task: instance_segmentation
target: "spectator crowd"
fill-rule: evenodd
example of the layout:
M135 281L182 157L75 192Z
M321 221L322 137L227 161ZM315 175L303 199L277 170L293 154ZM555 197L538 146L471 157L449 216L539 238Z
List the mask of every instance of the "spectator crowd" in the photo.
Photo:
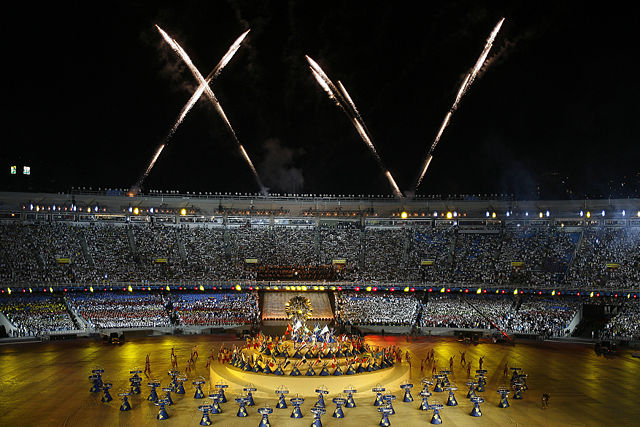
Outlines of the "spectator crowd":
M181 325L199 325L226 326L252 324L259 322L260 314L258 303L258 297L256 292L203 294L201 293L175 295L172 299L173 308L179 320Z
M22 223L0 223L0 279L10 284L52 283L179 282L183 281L208 282L231 280L287 280L377 282L448 283L455 285L491 284L504 286L561 287L581 288L592 287L627 289L635 287L640 280L640 229L636 227L586 227L581 232L548 225L505 226L500 228L470 229L461 230L451 226L363 226L356 223L345 225L239 225L204 224L178 225L148 224Z
M47 333L59 331L68 331L78 329L75 324L71 315L61 297L50 295L15 295L15 296L0 297L0 310L16 328L9 331L10 336L18 337L31 336L39 336Z

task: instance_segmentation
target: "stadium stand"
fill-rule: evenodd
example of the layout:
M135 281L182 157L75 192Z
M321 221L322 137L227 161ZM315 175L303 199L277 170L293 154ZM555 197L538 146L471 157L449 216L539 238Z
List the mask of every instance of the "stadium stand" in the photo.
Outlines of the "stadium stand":
M403 282L434 284L585 288L592 287L626 289L634 287L640 280L640 227L615 228L597 227L569 231L548 225L475 229L442 228L422 225L385 228L378 226L360 228L353 225L341 227L314 226L294 227L273 226L251 227L230 227L194 225L133 225L53 223L13 223L0 224L0 278L9 283L75 283L86 284L128 282L136 283L193 281L208 282L229 280L300 281Z
M72 317L61 296L47 295L25 295L6 296L0 298L0 310L7 318L14 328L9 331L10 336L14 337L37 336L58 331L70 331L79 329L74 322Z

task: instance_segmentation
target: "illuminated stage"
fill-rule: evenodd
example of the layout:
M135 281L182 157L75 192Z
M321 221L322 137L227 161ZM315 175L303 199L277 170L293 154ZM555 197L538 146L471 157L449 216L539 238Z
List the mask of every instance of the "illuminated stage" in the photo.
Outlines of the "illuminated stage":
M360 392L367 395L371 394L371 389L378 384L382 384L392 389L400 389L400 384L409 376L409 368L407 364L403 364L373 372L369 372L352 375L332 376L302 376L294 377L287 375L281 376L243 371L237 368L226 365L216 364L210 368L210 383L215 384L222 380L228 384L233 389L238 390L250 383L256 386L258 390L254 395L272 399L275 395L274 390L281 385L287 387L291 394L299 394L304 397L316 397L315 389L322 385L327 386L330 398L340 393L349 386L354 386Z

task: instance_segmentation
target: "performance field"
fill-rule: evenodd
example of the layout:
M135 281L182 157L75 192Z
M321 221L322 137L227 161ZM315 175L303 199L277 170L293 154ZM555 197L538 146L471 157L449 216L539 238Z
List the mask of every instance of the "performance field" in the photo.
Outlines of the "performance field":
M231 335L193 335L134 338L121 345L104 344L98 340L84 339L4 345L0 347L0 364L2 368L0 410L2 425L10 426L55 425L78 426L149 425L185 426L200 425L204 409L220 408L221 413L208 415L212 425L231 426L309 426L315 421L311 409L318 404L318 390L324 390L325 413L319 416L323 426L370 425L393 425L416 426L430 424L437 407L443 425L568 425L572 426L635 425L638 412L635 396L640 375L640 364L627 349L612 357L598 356L591 345L554 342L518 342L513 346L481 341L477 344L464 343L453 338L423 337L408 340L403 336L366 336L363 342L371 349L396 347L403 351L402 361L386 368L351 375L305 376L306 368L300 368L302 376L289 376L290 367L300 365L300 359L291 358L283 376L252 372L217 361L219 348L244 348L243 352L260 351ZM172 348L177 360L177 391L184 387L185 394L170 392L173 404L164 406L167 419L159 421L157 417L171 381ZM480 398L476 410L469 397L467 366L461 362L462 355L471 366L470 373L478 389L478 378L485 376L484 391L473 391ZM150 360L151 378L158 379L159 405L148 400L152 387L145 373L129 373L144 369L147 354ZM126 396L131 410L121 411L122 399L119 393L132 390L130 377L141 376L140 393ZM101 378L113 400L104 403L104 386L91 393L93 383L89 378L97 367L103 370ZM447 376L458 406L447 406L449 391L439 371L448 370L451 356L454 368ZM334 398L339 403L347 402L349 388L356 406L341 405L344 419L332 417L337 407ZM305 401L299 405L302 419L292 417L295 408L291 401L296 395ZM186 361L196 349L199 354L194 368L186 372ZM324 364L333 375L333 357L316 364L317 374ZM497 391L503 387L511 392L507 398L509 407L501 408L502 395ZM221 388L228 402L220 403L209 398L210 393L218 396ZM278 408L278 391L284 392L287 408ZM481 356L486 375L476 376ZM542 396L549 394L548 407L542 409ZM247 391L251 392L255 406L248 406ZM428 393L423 393L423 379L429 379ZM246 409L246 417L237 417L241 405ZM196 399L198 385L202 388L203 399ZM377 389L384 401L376 407ZM215 359L207 370L207 359L212 353ZM411 394L413 401L405 402L405 390ZM420 410L425 397L429 410ZM387 415L389 400L395 413ZM274 357L275 364L281 365L282 357ZM433 349L433 358L424 360ZM405 361L408 350L411 364Z

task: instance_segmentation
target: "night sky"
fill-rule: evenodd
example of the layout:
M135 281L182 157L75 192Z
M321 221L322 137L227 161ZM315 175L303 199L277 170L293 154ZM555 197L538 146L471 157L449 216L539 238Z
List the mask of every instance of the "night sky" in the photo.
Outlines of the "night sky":
M639 195L640 181L640 148L638 54L640 20L636 11L601 3L595 8L583 2L499 2L256 1L150 2L51 2L44 6L15 1L3 9L3 64L2 189L65 191L75 187L128 188L137 180L197 84L153 27L158 24L183 46L203 75L207 75L230 45L245 29L252 29L242 48L211 86L271 192L354 194L391 194L390 190L374 159L346 117L324 94L310 74L304 55L312 56L334 81L341 80L359 108L381 156L403 191L413 186L428 149L467 71L476 61L493 26L503 17L507 18L491 52L499 56L466 95L437 148L434 159L418 194L511 193L520 198L571 198ZM259 188L220 118L203 98L186 118L144 184L144 190L256 192ZM31 165L31 177L9 176L9 165Z

